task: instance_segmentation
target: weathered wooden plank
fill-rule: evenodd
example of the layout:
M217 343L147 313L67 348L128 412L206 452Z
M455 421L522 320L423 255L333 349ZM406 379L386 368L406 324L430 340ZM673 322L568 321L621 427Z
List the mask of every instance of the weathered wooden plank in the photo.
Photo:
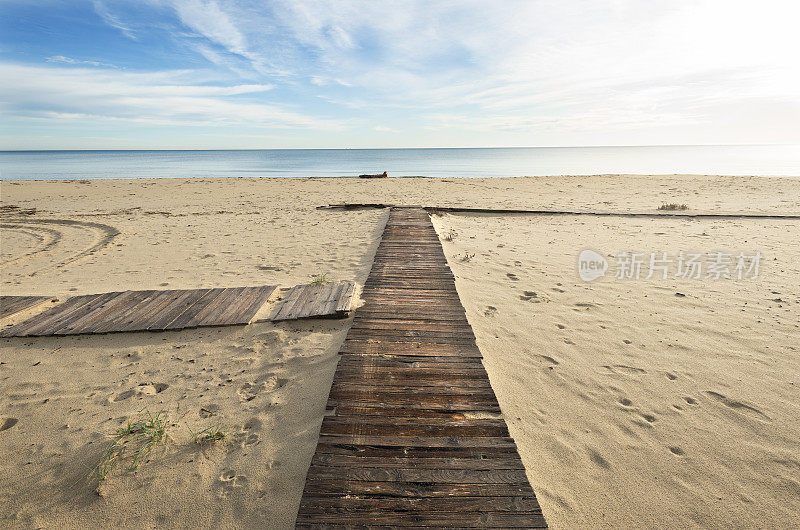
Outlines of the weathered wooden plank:
M452 512L456 511L525 512L537 512L542 510L535 498L528 496L490 497L486 496L441 498L424 498L360 497L349 495L345 496L332 496L308 497L303 499L301 506L310 513L316 508L325 508L330 509L332 513L342 513L354 510L360 510L376 512Z
M453 458L467 460L480 459L489 461L497 459L520 458L515 447L467 447L459 446L437 447L426 447L374 444L376 445L352 444L337 439L331 443L321 441L317 446L316 454L339 455L362 457L387 458L417 458L421 459L434 458Z
M287 295L277 313L272 319L273 321L277 319L282 320L288 319L294 312L296 306L300 303L302 298L307 292L305 289L306 285L299 285L292 288Z
M122 329L123 325L128 324L132 315L140 314L142 308L146 308L162 291L154 290L145 290L143 291L137 291L138 295L137 297L138 301L121 310L116 314L108 317L102 322L98 322L91 329L87 330L87 333L97 334L101 333L114 332Z
M146 329L152 331L160 331L165 330L167 326L186 312L191 310L195 303L210 291L210 289L195 289L186 291L186 293L174 300L174 302L167 307L151 320L144 320L148 324L140 329Z
M413 483L378 481L351 481L347 482L333 479L309 477L306 482L306 492L312 495L341 495L342 482L346 484L351 495L379 495L397 497L452 497L465 496L470 497L485 496L491 491L491 496L527 496L533 494L528 482L504 483L494 484L490 487L485 484Z
M442 403L430 406L413 408L401 403L397 403L345 401L338 402L332 405L330 401L327 410L330 415L340 415L379 416L422 418L461 419L477 417L502 417L498 406L480 406L473 403L464 407L454 407Z
M306 525L313 527L339 523L344 518L348 521L348 525L364 525L370 528L405 526L424 527L455 527L502 528L547 528L544 517L538 512L490 512L486 511L472 512L457 511L451 512L427 512L423 511L407 512L397 512L381 511L374 514L370 514L363 511L331 514L322 510L317 511L303 510L297 520L298 526L302 527Z
M36 306L52 299L52 297L40 296L0 296L0 319L13 315L22 311Z
M463 396L470 397L476 400L486 398L494 399L494 394L490 386L479 388L468 387L464 388L455 386L443 387L414 387L402 384L395 386L383 384L373 384L369 381L364 381L359 384L334 381L331 390L330 397L336 399L345 399L349 396L361 396L366 395L388 397L398 395L405 397L419 397L435 399L451 396Z
M211 297L207 299L203 306L198 308L191 317L182 326L188 328L198 327L213 324L220 313L230 304L234 301L238 292L237 288L224 288Z
M505 437L509 436L504 420L444 420L440 418L426 418L379 416L366 417L338 415L324 418L320 433L329 434L384 435L401 436L498 436Z
M177 330L186 328L188 324L196 318L199 313L205 309L225 291L225 288L213 288L208 290L189 308L164 327L164 329L171 330Z
M321 481L327 479L353 481L378 482L398 482L444 484L523 484L528 481L524 470L514 469L482 469L478 470L470 469L452 469L385 468L343 467L320 465L315 469L314 478Z
M125 291L116 296L109 298L93 310L80 318L70 320L70 321L52 329L48 334L55 335L66 335L82 333L86 329L90 329L98 322L102 321L104 317L108 317L126 306L137 293L133 291Z
M344 287L338 297L336 304L335 311L341 313L350 311L352 306L352 299L354 294L355 284L352 282L345 282Z
M282 305L271 320L278 321L325 316L340 316L349 311L354 290L354 284L350 282L342 282L338 283L318 284L309 284L296 286L290 291Z
M47 335L65 323L81 317L90 312L107 300L122 293L120 292L77 296L68 299L63 303L55 306L17 325L4 330L0 335L5 336L28 336Z
M389 354L397 356L403 355L418 356L455 356L464 358L471 357L483 357L474 342L449 343L439 342L423 342L413 338L403 341L398 341L396 336L389 339L372 337L361 332L359 336L347 337L340 349L340 353L355 354Z
M505 456L495 456L491 458L449 457L393 457L385 456L379 457L371 456L336 454L317 452L312 461L313 465L350 467L401 468L430 469L454 469L489 470L506 469L525 470L519 457Z

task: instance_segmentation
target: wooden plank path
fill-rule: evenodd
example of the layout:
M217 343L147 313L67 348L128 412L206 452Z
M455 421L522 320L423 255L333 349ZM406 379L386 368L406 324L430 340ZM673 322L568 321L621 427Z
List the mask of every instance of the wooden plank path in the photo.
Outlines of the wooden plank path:
M70 297L61 304L54 306L27 320L0 331L0 337L91 334L115 332L175 330L194 327L248 324L275 290L275 286L248 287L205 289L125 291Z
M7 317L45 302L52 299L51 297L41 296L0 296L0 319Z
M307 477L296 523L298 527L462 527L543 528L547 526L492 389L440 243L427 213L421 209L392 209L362 295L365 304L356 310L353 324L343 344L317 446Z
M350 311L355 284L351 282L341 282L339 283L311 284L298 285L292 288L285 300L271 321L277 321L328 316L332 317L343 316Z

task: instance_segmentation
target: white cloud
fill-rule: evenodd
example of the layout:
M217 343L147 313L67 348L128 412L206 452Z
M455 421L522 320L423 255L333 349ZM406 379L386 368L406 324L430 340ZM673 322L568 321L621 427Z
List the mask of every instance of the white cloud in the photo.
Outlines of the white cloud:
M226 110L244 120L248 110L241 101L226 100L236 89L255 94L255 89L234 87L277 86L297 95L297 107L313 98L315 113L321 108L395 130L464 131L518 135L580 132L582 140L593 134L604 144L609 136L637 141L640 131L718 126L721 139L730 132L728 113L736 109L749 117L737 133L743 138L769 132L774 116L796 116L800 101L800 63L795 57L800 45L800 33L793 28L800 15L800 6L791 0L762 0L756 4L743 0L495 0L463 0L459 2L327 0L146 0L129 3L135 13L144 6L174 15L170 36L239 80L215 93L197 81L148 83L130 77L124 81L137 98L188 98L173 103L207 117ZM134 39L140 27L120 16L127 11L108 1L94 0L97 13L109 24ZM280 122L276 104L260 102L260 109ZM183 121L195 114L164 111ZM98 94L102 102L119 96ZM800 141L797 132L786 140Z
M225 11L223 11L215 0L177 0L174 4L175 10L183 23L194 30L203 35L213 42L219 44L232 53L244 56L248 56L248 51L245 38Z
M110 11L104 3L100 0L93 0L93 5L96 13L109 25L119 30L127 37L136 40L136 35L132 28L121 21L121 19Z
M76 65L86 65L99 67L119 68L113 64L96 61L86 60L81 60L63 56L64 55L57 55L46 58L46 62L59 63L69 64Z
M0 84L0 107L6 115L18 118L58 120L107 120L166 125L243 125L272 128L312 128L324 130L338 130L342 124L326 119L314 117L290 110L284 106L240 98L247 95L259 95L272 89L272 85L250 84L220 86L196 84L196 74L186 71L133 73L79 68L37 67L0 63L0 77L15 80L14 85Z

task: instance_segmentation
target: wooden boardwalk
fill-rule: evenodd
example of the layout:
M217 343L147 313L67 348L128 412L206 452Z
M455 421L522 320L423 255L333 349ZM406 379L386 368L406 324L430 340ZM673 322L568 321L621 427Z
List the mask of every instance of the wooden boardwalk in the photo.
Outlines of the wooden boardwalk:
M0 337L91 334L115 332L175 330L194 327L242 324L248 324L275 290L275 286L178 290L155 290L115 292L71 297L64 301L23 322L0 331Z
M547 526L493 392L441 246L427 213L422 209L392 209L362 296L365 304L356 311L353 325L343 344L318 443L308 474L297 520L297 527L371 526L543 528Z

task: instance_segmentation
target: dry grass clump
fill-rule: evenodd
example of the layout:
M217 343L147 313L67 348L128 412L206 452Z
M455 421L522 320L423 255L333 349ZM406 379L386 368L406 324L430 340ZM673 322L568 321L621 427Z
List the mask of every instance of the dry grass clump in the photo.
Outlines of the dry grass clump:
M113 439L106 448L102 456L90 472L94 472L100 480L105 479L118 465L125 464L128 471L135 471L145 459L153 447L164 440L167 422L166 415L159 412L154 415L146 411L143 417L135 420L128 420L126 425L115 430L110 435Z
M326 273L322 273L322 274L313 275L312 278L312 284L325 284L330 282L331 281L328 277Z
M658 210L667 211L681 211L689 209L688 205L684 203L678 204L680 203L662 203L658 208Z
M215 426L211 426L196 433L192 432L194 442L199 445L204 446L211 445L218 441L224 440L228 434L224 432L219 425Z

